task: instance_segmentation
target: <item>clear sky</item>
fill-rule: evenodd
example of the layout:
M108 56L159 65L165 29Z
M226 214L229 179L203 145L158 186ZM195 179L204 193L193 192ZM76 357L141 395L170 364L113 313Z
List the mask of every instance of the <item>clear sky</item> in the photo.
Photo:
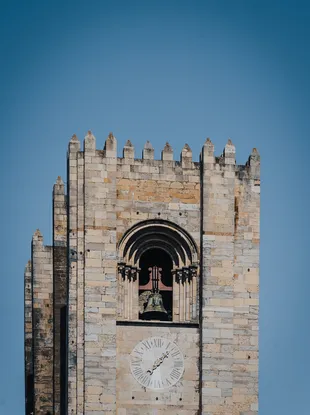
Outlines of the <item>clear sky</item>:
M19 415L24 411L23 298L23 271L30 254L30 240L36 228L41 228L46 245L51 243L52 186L59 174L65 178L67 143L74 132L82 140L89 128L97 138L97 148L101 148L110 130L118 139L119 155L126 140L131 138L139 158L146 139L152 141L157 159L166 141L172 145L177 161L184 143L190 143L196 161L206 137L211 137L219 156L229 136L236 146L238 164L245 163L252 148L258 147L262 160L260 358L260 415L310 415L308 399L310 388L309 233L310 170L309 166L310 36L310 3L301 1L248 0L242 1L149 0L139 1L63 1L1 1L0 23L1 43L1 125L1 279L0 318L1 337L0 414Z

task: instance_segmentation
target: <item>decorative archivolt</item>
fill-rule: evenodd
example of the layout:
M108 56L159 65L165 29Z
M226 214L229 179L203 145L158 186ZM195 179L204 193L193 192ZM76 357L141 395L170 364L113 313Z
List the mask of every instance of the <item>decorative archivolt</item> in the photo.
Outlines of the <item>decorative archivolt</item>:
M145 316L141 310L141 304L145 304L145 300L143 296L147 295L150 303L150 298L160 297L161 288L156 290L153 286L152 291L143 291L146 287L141 285L139 276L142 256L149 250L164 250L169 256L172 263L171 275L173 296L171 298L173 302L173 321L196 321L198 314L198 252L196 244L190 235L183 229L174 223L164 220L147 220L136 224L125 233L118 244L118 253L119 259L118 266L119 280L118 278L119 294L118 302L119 306L118 314L120 319L137 319ZM158 270L155 266L153 271ZM170 289L165 287L163 290Z
M193 264L197 264L198 260L198 254L196 244L188 233L183 229L174 223L164 220L146 220L135 225L124 234L118 245L118 249L120 261L135 266L139 266L139 261L143 253L152 248L159 248L165 250L170 256L173 262L174 268L186 267Z

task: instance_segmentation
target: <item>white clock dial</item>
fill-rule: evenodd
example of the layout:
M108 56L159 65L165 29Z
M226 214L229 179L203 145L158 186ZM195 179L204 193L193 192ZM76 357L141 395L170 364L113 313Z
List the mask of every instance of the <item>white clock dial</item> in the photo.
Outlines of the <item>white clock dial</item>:
M136 345L131 354L131 372L135 379L143 386L147 388L156 390L159 389L169 388L178 382L182 376L184 371L184 361L183 356L178 346L170 340L160 337L151 337L140 342Z

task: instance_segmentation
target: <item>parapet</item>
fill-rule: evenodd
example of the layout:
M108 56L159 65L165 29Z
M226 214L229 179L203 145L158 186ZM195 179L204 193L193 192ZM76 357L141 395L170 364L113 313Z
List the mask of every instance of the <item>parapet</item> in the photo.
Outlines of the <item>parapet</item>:
M104 145L103 150L96 150L96 139L90 130L84 138L84 154L91 156L95 156L98 162L98 156L104 159L117 159L117 163L123 166L128 165L142 164L146 166L161 166L167 169L181 168L185 172L191 170L199 170L202 164L204 169L235 171L237 175L242 171L243 177L246 171L252 177L259 178L260 157L258 151L254 148L251 153L247 162L243 165L236 165L236 149L231 139L229 138L222 152L219 156L215 156L214 151L214 145L209 137L207 138L202 148L199 162L193 162L192 151L189 145L185 144L181 152L179 160L174 160L173 148L167 141L161 152L161 159L157 161L154 157L154 148L151 143L147 140L142 151L142 159L135 158L135 148L131 140L127 140L123 148L122 157L117 157L117 140L111 131L108 136ZM73 153L80 152L80 143L76 135L73 135L69 143L69 154Z

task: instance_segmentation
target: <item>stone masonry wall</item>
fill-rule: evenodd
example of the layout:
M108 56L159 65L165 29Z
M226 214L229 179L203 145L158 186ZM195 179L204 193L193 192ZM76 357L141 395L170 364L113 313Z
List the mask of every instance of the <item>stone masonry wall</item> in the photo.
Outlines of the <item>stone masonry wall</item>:
M106 143L105 158L95 150L95 139L90 132L84 140L84 152L80 152L79 141L73 136L69 146L69 224L71 260L69 282L69 308L70 312L69 327L69 382L68 386L69 402L69 414L100 414L104 406L106 414L115 413L116 401L116 267L116 216L115 212L116 182L116 147L114 150L114 139L111 135ZM97 392L101 388L101 402Z
M24 341L25 363L25 411L26 415L29 415L33 410L33 358L32 343L33 339L32 332L33 327L32 326L32 278L31 261L28 262L25 268L24 279Z
M232 396L233 381L232 376L233 354L233 291L234 231L234 196L235 176L233 159L227 156L228 150L233 150L232 146L227 145L225 149L225 157L222 165L216 164L213 154L213 144L208 140L204 146L202 155L203 161L203 252L202 259L203 265L201 337L202 351L202 391L201 395L202 403L202 414L225 414L232 413L232 406L229 398Z
M251 155L246 169L240 169L237 176L237 185L235 190L236 204L234 260L234 350L233 381L233 415L238 415L242 413L257 414L258 410L258 361L259 357L258 342L259 287L259 275L260 211L260 177L259 170L260 158L255 148Z
M200 241L200 173L199 164L192 162L191 150L187 150L186 165L183 156L183 162L172 161L172 148L167 146L162 155L163 160L154 160L154 152L145 159L133 159L134 148L130 142L131 158L124 150L124 158L119 158L117 166L117 236L119 240L126 230L138 222L149 219L165 219L177 224L189 232L199 247ZM167 154L171 157L166 161Z
M32 259L25 269L25 365L26 411L30 412L33 386L34 415L60 414L60 406L66 397L65 384L60 384L64 371L63 328L65 311L68 304L68 415L90 415L166 413L213 415L258 415L258 358L259 268L260 156L254 148L245 167L235 164L235 148L229 139L221 157L214 157L214 147L209 138L204 145L200 163L193 163L190 147L185 144L179 161L174 161L172 147L167 142L160 160L154 160L154 149L148 141L144 147L141 159L135 159L134 148L129 140L125 145L122 158L117 158L116 138L110 133L103 150L97 150L94 136L89 131L84 141L84 151L80 151L80 143L75 135L70 139L68 155L68 202L65 195L64 184L58 177L53 194L53 247L44 246L42 235L36 230L32 242ZM135 224L152 219L163 219L174 223L189 233L201 252L200 291L197 297L197 313L200 317L200 328L170 325L151 327L137 324L129 328L120 321L117 327L117 263L120 259L117 244L125 233ZM176 338L185 350L187 371L180 385L167 392L155 393L139 389L128 370L128 357L135 344L141 339L159 333ZM126 319L137 319L132 312ZM178 312L174 310L174 317L177 322ZM200 360L198 345L200 340Z
M199 228L200 174L197 164L192 163L190 149L186 147L180 164L172 161L172 152L168 145L163 152L163 161L153 161L153 149L144 148L144 160L134 160L132 144L124 149L124 159L116 159L116 141L112 134L107 140L104 151L95 150L95 139L90 132L84 139L84 152L80 152L80 144L74 136L69 145L69 232L71 257L69 283L69 311L69 413L99 413L104 406L107 413L115 413L116 393L116 277L117 253L116 242L126 230L136 222L149 218L164 218L173 221L189 231L198 244L199 240ZM97 390L101 388L99 401Z
M146 326L142 327L130 326L117 326L117 415L152 415L155 413L159 415L167 414L168 415L197 415L199 408L199 332L197 328L179 327L177 325L168 327L160 326L160 323L158 327ZM171 388L163 390L152 390L142 387L133 377L131 373L129 356L136 344L143 340L153 336L157 336L165 338L177 343L180 348L184 358L184 373L179 382Z
M62 337L61 314L62 310L67 304L67 206L63 180L59 176L53 190L53 289L54 311L54 396L54 415L59 415L60 411L61 401L66 397L64 379L61 379L61 374L64 370L63 366L66 364L66 360L61 352L63 345L61 345Z
M61 324L64 314L64 307L68 306L68 415L132 415L152 413L167 413L211 415L258 415L258 337L259 271L260 158L255 148L245 166L237 166L235 162L235 148L229 139L221 157L214 157L214 147L209 139L205 142L199 164L192 161L192 152L187 144L183 148L180 161L174 161L172 147L167 142L160 160L154 160L154 149L148 141L144 147L141 159L135 159L134 148L129 140L125 145L122 158L117 158L117 143L112 133L108 136L103 150L96 150L96 138L88 131L82 152L76 135L70 140L68 154L68 201L65 195L64 184L59 177L54 187L53 202L53 247L45 247L39 230L34 235L32 245L32 260L25 270L25 347L26 375L30 374L33 361L35 415L50 413L60 414L61 394L61 376L64 367L61 362ZM117 245L126 231L138 223L152 219L170 221L187 231L195 242L201 259L198 277L197 309L201 326L171 326L149 327L137 324L129 328L117 319L118 278L117 263L121 261ZM163 392L157 402L153 403L153 392L141 391L128 372L128 356L137 341L160 332L165 336L177 337L188 353L190 378L184 378L183 383L169 392ZM126 315L127 320L137 319L137 312ZM179 313L174 310L174 323Z
M85 172L85 247L86 251L85 258L85 414L99 414L103 409L106 414L114 414L116 409L116 296L117 292L116 281L116 270L117 266L116 249L116 140L110 133L105 145L105 158L96 153L95 138L89 133L84 142Z
M53 247L43 245L43 238L39 231L36 231L33 237L32 244L32 270L33 292L32 304L33 328L33 350L34 372L34 415L45 415L49 411L53 414L53 314Z
M78 225L77 214L78 216L77 201L77 173L78 169L77 165L78 155L80 144L76 136L73 136L69 144L68 159L67 164L68 176L67 180L68 184L68 188L67 192L68 198L68 234L69 264L68 287L69 291L68 296L68 414L72 415L77 413L77 247Z
M199 336L197 328L164 327L159 325L158 327L129 326L117 326L117 414L122 415L155 414L171 414L193 415L198 413L199 407ZM117 173L117 236L118 242L126 231L139 222L152 219L168 220L180 226L190 234L199 248L200 242L200 169L199 163L192 162L192 154L190 148L186 145L183 149L180 162L172 161L173 154L171 148L167 143L162 153L162 160L154 160L154 151L150 143L146 144L143 151L143 159L134 159L134 147L128 140L124 149L123 158L118 158ZM172 388L162 391L151 391L141 387L131 375L129 367L129 356L136 343L143 339L155 335L160 335L177 341L183 349L186 364L184 376L180 382ZM178 319L179 310L174 310L174 319ZM128 319L138 319L136 315Z
M154 150L148 142L144 148L142 160L134 159L134 148L130 142L125 143L124 158L116 158L116 141L112 134L107 140L104 151L96 150L94 138L90 132L84 140L84 153L80 152L80 144L74 136L69 145L69 228L71 256L69 306L70 313L69 334L69 407L72 413L99 414L103 407L107 413L115 413L116 397L116 274L117 252L116 243L129 228L140 221L157 218L169 220L179 225L190 233L198 245L202 244L201 328L201 413L217 415L228 413L239 415L243 412L257 414L258 352L257 346L258 286L259 202L258 155L252 155L247 166L235 166L235 149L230 140L226 146L223 157L214 158L212 143L208 139L204 147L201 164L192 163L190 147L184 146L180 162L173 161L172 148L167 144L162 153L162 160L154 160ZM202 189L202 233L200 227L200 185Z
M203 267L202 280L201 359L202 370L201 375L201 413L207 415L243 414L252 415L257 414L258 384L258 327L257 323L258 309L259 218L259 179L254 183L253 172L258 173L259 156L250 160L247 166L235 166L235 149L230 140L225 147L223 157L215 160L213 144L208 139L204 146L202 155L203 169L203 227L202 242L203 246L202 263Z
M154 160L154 150L148 141L143 150L142 159L134 159L134 148L131 142L127 141L123 151L123 158L117 158L117 204L116 208L117 220L117 241L119 242L126 231L136 224L148 220L166 220L176 224L189 233L195 242L199 252L200 243L200 164L192 162L192 153L188 145L184 146L181 155L181 161L174 161L172 147L167 143L163 151L161 160ZM173 285L174 304L173 311L173 320L177 321L191 318L187 314L185 318L184 303L178 299L186 289L182 284L178 284L174 280ZM138 281L131 281L132 303L132 310L127 313L126 317L122 315L121 319L138 319ZM198 291L195 282L194 295L196 300L198 297ZM197 300L197 310L193 313L196 317L199 313ZM197 257L194 261L198 261Z

